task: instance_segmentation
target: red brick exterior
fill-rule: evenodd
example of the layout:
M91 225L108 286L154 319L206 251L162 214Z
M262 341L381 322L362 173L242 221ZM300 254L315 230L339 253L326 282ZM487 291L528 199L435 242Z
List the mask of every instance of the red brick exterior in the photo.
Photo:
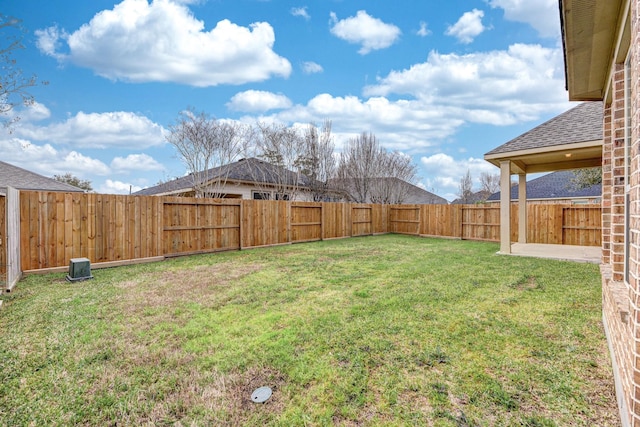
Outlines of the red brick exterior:
M612 64L608 89L609 98L605 99L604 115L602 221L603 229L602 241L603 257L602 273L603 293L603 319L611 352L622 424L640 427L640 285L639 277L640 211L638 207L640 202L640 100L639 96L640 71L638 62L640 58L640 27L639 22L640 0L631 0L630 5L631 24L629 93L625 89L625 63ZM630 99L630 144L627 150L626 108L625 95ZM626 172L627 152L631 160L628 178ZM628 262L628 274L625 274L625 262ZM625 200L628 194L629 200L628 208ZM627 227L629 244L626 244ZM629 209L628 224L626 213Z

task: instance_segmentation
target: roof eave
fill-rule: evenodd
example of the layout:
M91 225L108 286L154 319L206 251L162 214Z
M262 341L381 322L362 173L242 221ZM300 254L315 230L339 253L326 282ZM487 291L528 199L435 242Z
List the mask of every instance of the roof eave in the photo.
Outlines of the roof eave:
M569 99L573 101L592 101L603 100L606 96L610 65L613 60L619 61L620 41L624 39L626 15L626 8L622 7L624 0L610 0L599 2L592 0L561 0L559 4L565 69L566 87L569 93Z

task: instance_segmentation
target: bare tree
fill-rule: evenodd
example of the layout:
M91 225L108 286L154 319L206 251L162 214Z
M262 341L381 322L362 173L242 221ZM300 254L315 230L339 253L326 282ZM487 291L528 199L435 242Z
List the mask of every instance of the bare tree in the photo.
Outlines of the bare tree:
M18 105L22 105L27 106L32 105L35 101L33 96L27 92L28 88L35 86L37 82L35 75L28 77L23 74L22 69L17 66L17 62L12 56L15 51L19 49L25 49L22 40L25 31L21 25L21 20L0 13L0 30L4 39L0 47L0 115L4 116L8 116L12 109ZM19 120L18 116L2 120L5 126L9 127L14 123Z
M480 179L481 191L482 191L488 194L492 194L500 190L500 174L491 174L487 172L482 172L480 175Z
M349 140L341 154L338 170L338 184L349 200L359 203L400 203L404 201L409 187L406 183L412 183L416 177L416 168L410 157L398 152L389 152L379 145L376 135L363 133L359 137Z
M224 189L227 183L229 171L228 165L239 158L243 152L247 141L248 128L240 123L219 121L203 112L197 113L191 108L180 113L175 124L169 127L169 133L166 137L167 141L174 146L190 174L194 191L196 197L210 197L217 198L224 197Z
M375 136L371 133L367 134L363 132L360 136L350 139L345 146L340 156L338 171L338 181L342 191L346 194L349 199L357 203L365 203L369 201L370 197L372 179L377 177L377 167L376 163L380 149L379 144Z
M336 170L336 162L334 152L335 147L331 131L332 124L330 120L325 120L320 130L315 123L311 123L305 131L304 138L303 154L298 162L302 172L309 180L308 184L314 201L320 201L327 200L330 192L329 180L334 177Z
M298 194L302 186L306 184L304 177L300 171L302 165L301 161L304 156L304 139L296 129L277 123L257 123L255 135L255 149L258 158L264 160L264 163L256 162L252 163L253 167L251 174L257 186L265 193L275 192L275 200L287 200L294 199Z
M372 203L391 204L399 204L404 202L407 198L410 186L406 184L413 184L416 178L417 172L417 168L410 157L400 152L386 152L383 148L379 154L379 159L377 163L379 171L377 178L372 181L370 198Z
M473 191L472 190L472 180L471 175L469 170L467 168L466 174L461 178L459 186L458 195L460 202L464 204L471 203Z

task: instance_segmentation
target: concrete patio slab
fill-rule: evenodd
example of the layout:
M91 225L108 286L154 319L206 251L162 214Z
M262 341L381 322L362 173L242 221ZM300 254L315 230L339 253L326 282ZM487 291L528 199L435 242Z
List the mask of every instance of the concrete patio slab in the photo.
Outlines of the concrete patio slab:
M511 246L511 255L518 256L524 256L554 259L601 264L602 252L600 247L548 244L514 243Z

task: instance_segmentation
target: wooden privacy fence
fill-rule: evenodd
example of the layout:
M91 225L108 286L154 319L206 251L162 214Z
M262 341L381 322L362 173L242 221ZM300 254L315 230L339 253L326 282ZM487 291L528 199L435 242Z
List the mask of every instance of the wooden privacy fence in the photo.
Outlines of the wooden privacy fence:
M70 258L87 257L94 263L119 263L181 255L286 244L385 233L395 233L477 240L499 241L499 208L498 204L474 205L392 205L239 200L224 200L146 196L132 196L24 191L20 192L19 215L20 232L19 241L20 266L23 271L68 267ZM601 235L600 206L541 205L528 204L528 242L599 246ZM6 265L6 215L0 215L0 269ZM512 241L518 241L518 209L516 203L512 207ZM0 197L0 212L4 212L5 197Z

